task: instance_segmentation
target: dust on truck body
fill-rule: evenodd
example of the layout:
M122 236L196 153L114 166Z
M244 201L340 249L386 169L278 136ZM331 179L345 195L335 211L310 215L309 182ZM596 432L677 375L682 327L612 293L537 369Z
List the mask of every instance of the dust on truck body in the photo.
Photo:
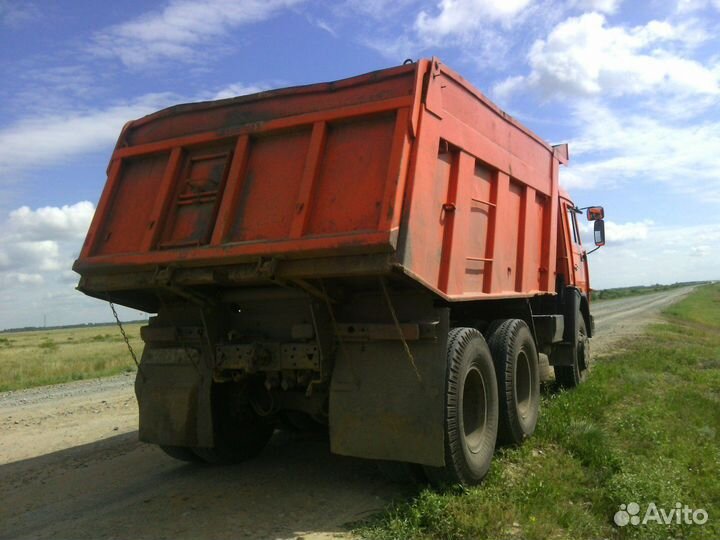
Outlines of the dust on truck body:
M224 462L248 459L260 451L278 425L327 424L334 453L412 464L435 482L479 482L488 469L496 442L519 443L533 432L538 415L539 393L538 357L546 354L562 384L577 385L586 373L591 326L587 262L577 231L576 207L558 186L558 167L568 160L567 146L551 147L495 106L464 79L434 58L331 83L283 89L218 101L174 106L125 125L108 167L108 179L75 269L81 276L78 289L91 296L156 314L141 331L145 346L136 380L140 437L179 459Z

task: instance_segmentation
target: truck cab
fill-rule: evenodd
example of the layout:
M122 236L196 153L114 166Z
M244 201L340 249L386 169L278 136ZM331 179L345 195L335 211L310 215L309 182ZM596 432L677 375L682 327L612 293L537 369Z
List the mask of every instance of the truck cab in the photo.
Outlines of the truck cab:
M578 211L576 206L569 198L567 193L561 189L560 202L563 236L564 240L562 250L565 254L562 263L558 265L558 271L562 270L566 278L566 283L573 284L588 297L590 293L589 282L589 272L586 252L582 245L581 232L578 221Z

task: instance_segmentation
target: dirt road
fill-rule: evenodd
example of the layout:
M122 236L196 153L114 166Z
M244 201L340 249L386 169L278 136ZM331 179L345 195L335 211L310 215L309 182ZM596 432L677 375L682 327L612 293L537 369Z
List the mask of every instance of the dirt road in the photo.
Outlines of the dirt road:
M626 298L598 302L592 307L591 311L595 319L596 333L591 345L594 356L600 357L614 351L612 345L622 339L641 334L647 324L659 321L659 314L664 308L686 296L695 287L683 287L664 292Z
M278 432L260 458L239 466L222 468L186 465L166 457L156 448L136 442L136 409L131 376L124 376L0 394L0 538L100 538L115 539L169 538L331 538L344 535L344 524L374 513L401 490L383 478L371 462L330 455L327 441L319 436L293 436ZM592 349L599 354L606 353L617 339L635 334L664 307L690 292L690 287L662 293L599 303L593 310L597 333Z

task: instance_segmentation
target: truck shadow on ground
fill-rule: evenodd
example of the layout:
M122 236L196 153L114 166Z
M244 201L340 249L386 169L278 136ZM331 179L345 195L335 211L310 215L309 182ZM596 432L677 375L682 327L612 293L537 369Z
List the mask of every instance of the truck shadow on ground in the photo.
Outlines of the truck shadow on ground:
M1 538L297 538L330 538L347 530L346 524L366 517L379 510L403 488L387 481L372 462L330 454L327 434L292 434L277 431L263 454L253 461L230 467L184 464L168 457L155 447L137 442L137 431L89 444L1 466L0 482L7 497L0 510Z

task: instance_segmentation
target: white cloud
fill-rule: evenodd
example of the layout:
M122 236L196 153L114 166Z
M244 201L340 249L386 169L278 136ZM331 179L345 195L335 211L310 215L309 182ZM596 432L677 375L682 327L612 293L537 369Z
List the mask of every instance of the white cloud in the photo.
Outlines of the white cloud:
M623 0L571 0L571 6L582 11L593 11L603 13L612 14L616 12Z
M41 17L43 12L32 2L19 2L11 0L0 0L0 24L12 27L17 27Z
M377 21L381 21L385 20L390 16L395 16L417 0L345 0L344 2L333 4L333 10L334 14L341 17L346 15L351 12L371 17Z
M10 254L11 266L22 269L30 269L42 271L54 271L61 268L60 253L60 249L57 241L53 240L40 240L36 241L19 241L14 243L10 243L6 248Z
M616 223L612 221L605 221L606 237L607 242L616 244L646 240L648 237L649 228L653 225L653 220L645 220L641 222Z
M579 135L570 142L572 160L569 167L561 171L561 181L566 188L588 188L597 185L612 187L629 181L662 182L677 192L692 194L707 201L720 202L720 122L708 120L691 123L677 123L667 119L635 114L616 113L606 107L594 104L584 103L577 106L574 113L580 129Z
M422 56L422 52L427 48L416 36L410 33L400 33L402 34L392 36L371 34L359 38L361 44L375 51L395 63L399 63L399 59L406 59L408 58L416 60Z
M51 240L30 241L20 238L5 237L0 251L0 275L6 273L10 274L55 271L62 267L60 248L57 241Z
M677 7L677 11L680 13L685 13L692 12L704 9L708 7L712 7L720 11L720 0L678 0Z
M697 40L690 26L674 26L666 22L651 21L644 25L628 29L617 26L607 26L605 17L598 13L589 13L563 21L557 25L545 40L536 40L527 57L532 71L526 76L507 79L495 86L494 93L502 98L523 87L536 89L548 97L577 96L611 96L634 95L657 91L718 96L720 92L718 73L693 60L675 55L668 46L674 43Z
M697 246L692 246L690 250L690 255L697 257L705 257L711 253L712 247L708 245L699 245Z
M4 222L0 224L0 328L42 323L42 313L52 314L51 324L109 319L109 314L103 315L106 306L89 307L91 311L97 309L97 316L85 318L90 301L73 290L79 277L71 271L73 261L80 249L94 212L94 206L85 200L71 205L33 209L22 207L12 211Z
M95 210L94 205L88 201L83 201L70 205L65 205L61 207L44 207L33 210L26 205L10 212L9 217L9 225L12 230L18 232L22 231L22 235L27 238L38 239L51 238L55 240L62 239L82 239L86 233Z
M138 118L168 105L174 101L172 94L147 94L127 104L121 104L102 109L81 112L71 111L25 118L0 131L0 183L6 183L12 173L22 169L40 166L60 161L73 155L87 152L111 145L117 140L122 127L128 120Z
M268 88L263 84L232 83L216 91L205 91L192 96L183 96L172 93L151 93L143 95L128 103L121 103L98 109L82 111L69 110L60 112L54 111L24 118L0 130L0 185L16 181L19 171L36 168L71 159L77 155L108 148L108 154L120 134L123 125L128 121L136 119L166 107L179 103L221 99L259 92Z
M460 36L475 32L486 24L499 23L509 26L516 20L522 11L529 5L531 0L441 0L437 7L439 11L435 16L423 10L416 16L415 27L419 34L429 38L441 38L449 35Z
M720 278L720 250L707 248L720 244L720 223L699 226L665 226L647 225L645 237L630 244L611 240L608 232L606 246L589 256L592 286L597 289L634 285L645 285L657 283L673 283L678 281L711 280ZM632 225L628 230L636 228Z
M88 297L74 290L79 278L70 268L80 249L94 211L93 205L85 200L71 205L33 209L22 207L12 212L4 222L0 223L0 328L20 327L42 324L45 315L49 325L104 321L110 321L112 316L106 303ZM122 320L137 319L144 315L137 311L118 307Z
M323 30L335 38L340 38L340 36L333 26L327 21L323 19L317 18L308 17L308 20L319 28Z
M28 284L32 281L20 279L18 275L34 275L38 273L51 272L69 268L74 254L78 251L94 213L94 206L85 200L75 204L58 207L45 207L33 210L25 206L12 211L3 226L0 235L0 276L4 276L4 281L14 281L21 284Z
M37 273L27 273L10 272L6 273L0 274L0 282L5 286L19 285L22 286L28 285L29 286L39 286L44 284L44 280L43 276Z
M390 1L386 0L347 0L339 5L344 13L339 9L334 10L337 17L346 21L345 29L355 35L361 43L395 62L408 58L417 59L425 55L442 55L446 60L452 56L485 69L502 70L517 59L509 60L510 52L538 28L545 26L567 10L567 6L550 0L438 0L434 2L405 0Z
M227 36L231 30L242 25L254 23L270 18L283 9L296 5L301 0L247 0L240 2L233 0L171 0L162 10L146 13L130 21L111 27L95 35L95 51L101 55L116 56L127 66L139 67L164 59L185 61L198 59L197 46L209 44L218 39Z
M647 239L650 230L654 225L653 220L646 220L635 222L618 223L610 220L604 220L605 226L606 239L607 243L615 246L635 242L639 242ZM583 242L586 246L594 243L593 236L594 222L586 222L583 220L577 220L581 231Z
M517 91L524 86L527 86L527 81L528 77L521 75L515 75L506 78L494 85L491 93L499 99L505 99Z
M47 65L43 64L35 67L29 67L19 72L14 82L20 84L20 90L14 92L12 98L18 108L36 110L51 111L67 104L96 99L99 92L100 81L108 74L99 73L88 65L79 64L57 65Z
M268 88L263 85L246 85L242 83L233 83L226 86L214 93L210 94L208 99L213 100L217 100L252 94L262 92Z

